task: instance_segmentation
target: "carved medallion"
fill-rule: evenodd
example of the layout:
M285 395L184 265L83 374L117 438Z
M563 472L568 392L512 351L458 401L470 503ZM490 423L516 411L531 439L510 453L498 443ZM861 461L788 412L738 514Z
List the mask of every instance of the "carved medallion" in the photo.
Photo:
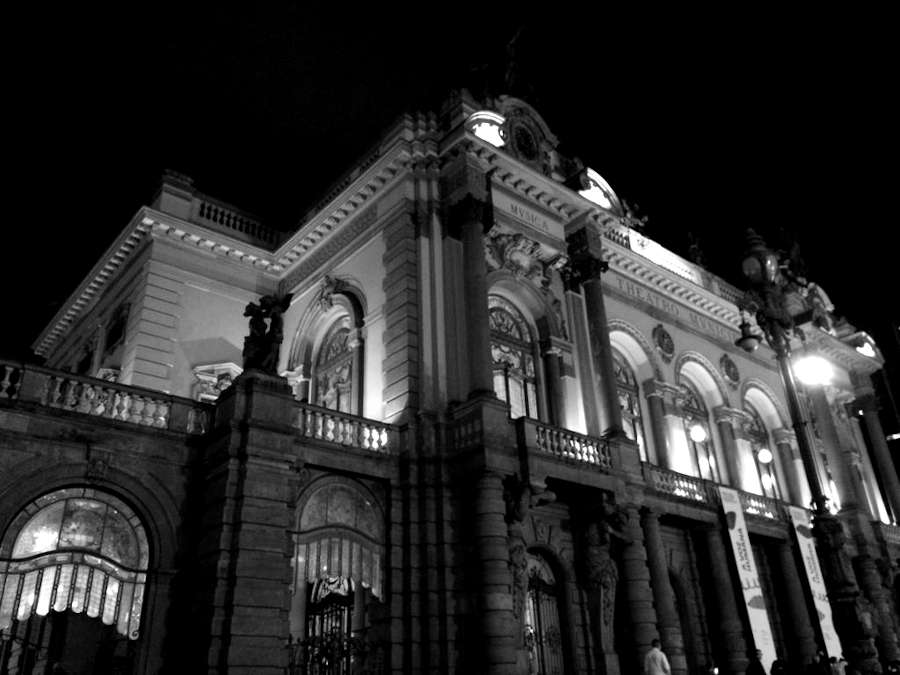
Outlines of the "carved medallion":
M675 350L674 341L669 333L662 324L658 324L653 330L652 335L655 345L665 363L670 363L674 356Z
M723 375L728 384L734 389L738 387L740 376L739 371L735 363L728 354L723 354L720 360L720 368Z

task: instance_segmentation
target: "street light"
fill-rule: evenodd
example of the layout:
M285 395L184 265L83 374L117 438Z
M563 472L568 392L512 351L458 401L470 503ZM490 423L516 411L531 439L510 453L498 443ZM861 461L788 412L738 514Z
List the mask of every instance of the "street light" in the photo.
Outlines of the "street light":
M812 496L813 506L813 535L816 541L827 591L844 649L848 651L854 666L863 673L879 672L877 651L872 638L871 622L859 601L859 588L844 545L845 537L841 523L829 510L827 497L822 488L815 460L815 439L812 427L800 402L794 370L791 361L791 336L804 337L798 325L812 318L798 291L805 281L794 276L788 264L782 262L757 233L750 228L747 232L747 248L742 265L743 272L752 287L738 303L741 313L740 335L735 344L748 352L754 351L763 339L774 351L788 402L789 412ZM758 330L754 330L747 315L755 315Z
M812 428L800 403L795 376L791 362L790 335L800 333L788 308L792 289L779 263L778 256L766 246L762 238L752 230L747 230L748 247L742 265L743 273L752 286L740 303L742 312L755 314L757 324L763 336L753 330L745 315L740 327L741 335L735 344L748 352L754 351L759 345L763 338L775 353L786 394L793 427L796 434L800 453L811 491L815 514L820 515L829 513L826 496L822 488L816 464L814 451L815 443Z

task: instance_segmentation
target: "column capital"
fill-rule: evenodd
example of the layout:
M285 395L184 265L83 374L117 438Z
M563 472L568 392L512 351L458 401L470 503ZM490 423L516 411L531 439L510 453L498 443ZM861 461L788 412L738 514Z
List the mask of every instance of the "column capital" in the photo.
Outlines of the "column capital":
M640 384L646 398L658 397L664 400L668 398L671 402L680 390L675 386L663 381L657 380L650 378Z
M712 408L713 418L716 424L725 423L732 425L736 431L740 431L744 422L749 421L750 417L745 411L723 405Z
M796 434L792 429L784 428L773 429L771 433L776 444L788 444L793 446L796 442Z
M561 272L568 290L573 290L590 280L599 280L601 274L608 269L608 264L602 258L602 240L599 233L592 227L585 226L573 232L567 237L568 251L568 261Z

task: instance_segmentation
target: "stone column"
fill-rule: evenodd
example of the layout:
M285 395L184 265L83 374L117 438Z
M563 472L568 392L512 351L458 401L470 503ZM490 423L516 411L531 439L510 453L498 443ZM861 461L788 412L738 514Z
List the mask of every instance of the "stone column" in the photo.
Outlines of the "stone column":
M795 448L796 434L791 430L783 428L771 431L779 455L784 459L785 466L790 468L787 480L790 501L794 504L808 507L811 501L811 496L806 480L806 476L802 460Z
M874 617L878 633L876 638L879 655L883 661L889 662L896 659L900 659L900 646L898 646L898 636L894 629L893 614L891 610L891 600L888 593L883 584L881 576L872 557L867 554L861 554L855 558L854 562L858 579L862 590L867 598L871 603L876 616Z
M548 341L541 344L546 384L548 411L551 424L562 426L562 417L561 413L562 403L561 371L560 364L561 353L559 348L553 346Z
M507 525L505 521L506 507L501 477L497 473L486 472L478 479L475 501L475 537L480 575L480 632L483 648L483 672L494 674L511 674L515 672L516 658L515 620L513 614L513 598L511 592L513 580L510 570L510 554Z
M642 523L647 553L647 560L657 617L657 623L663 648L669 658L673 671L686 672L687 666L679 617L675 601L674 591L670 582L665 550L661 535L658 514L646 508L643 513Z
M626 536L629 544L624 547L622 554L622 576L620 582L620 592L624 593L627 599L634 642L637 653L633 655L635 663L642 664L642 659L652 640L658 637L657 620L657 613L654 607L653 591L650 584L650 574L647 563L647 555L640 515L637 508L632 507L627 509L628 519L625 529Z
M648 403L651 431L657 458L657 464L665 468L670 468L670 461L666 429L664 397L666 393L662 383L651 379L644 382L642 386Z
M855 470L851 465L852 453L850 449L841 447L839 432L836 427L830 402L823 386L811 386L807 388L812 409L815 417L814 423L824 446L831 477L835 482L841 505L841 509L851 510L866 503L865 494L859 494L854 476Z
M363 415L364 405L362 388L363 376L362 370L363 366L364 342L359 328L355 328L350 333L348 341L348 345L352 351L352 359L351 390L350 399L354 407L350 412L357 415Z
M459 230L463 244L464 284L464 294L469 372L469 397L486 394L493 394L493 387L490 348L490 335L487 300L488 290L486 277L487 271L485 259L484 232L493 223L487 222L490 212L489 205L470 194L464 197L451 208L451 218Z
M792 637L797 642L797 651L803 664L810 662L815 654L816 646L814 629L808 611L803 583L802 584L792 546L790 542L786 541L778 546L780 571L785 585L786 595L784 602L788 609L787 625L791 627ZM788 655L780 655L784 658Z
M713 586L715 590L718 628L718 635L723 642L722 648L728 655L727 664L720 664L725 666L725 673L734 674L743 673L747 665L747 646L744 636L744 628L735 595L735 589L726 548L727 544L722 535L721 528L711 527L706 530L706 538Z
M871 444L870 450L884 488L884 496L892 512L894 522L900 522L900 481L893 463L884 432L879 419L877 402L873 394L866 394L857 398L854 404L863 411L863 417Z
M601 258L602 246L599 233L592 227L584 226L567 237L570 260L568 275L569 285L581 285L584 293L591 353L595 371L600 381L600 428L604 435L621 435L623 431L613 360L601 280L601 274L607 267Z
M740 419L742 412L725 406L719 406L713 410L715 422L718 428L722 444L722 451L728 471L731 486L743 488L743 484L736 440L735 427L735 421Z

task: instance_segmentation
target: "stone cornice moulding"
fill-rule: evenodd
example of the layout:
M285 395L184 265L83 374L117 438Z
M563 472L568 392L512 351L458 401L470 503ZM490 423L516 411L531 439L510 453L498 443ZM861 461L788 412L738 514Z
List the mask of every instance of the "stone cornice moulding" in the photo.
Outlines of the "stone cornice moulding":
M145 209L141 208L101 257L72 294L67 299L38 337L32 344L32 348L37 355L45 356L62 335L68 332L83 312L90 308L100 296L102 291L109 281L116 276L124 264L136 251L152 229L152 223L145 222Z
M850 372L865 375L870 375L882 369L884 363L883 359L870 357L861 354L852 346L847 344L840 339L810 324L803 325L807 341L822 355L844 367ZM801 352L798 348L797 353Z
M297 263L301 258L338 228L346 219L362 210L380 194L392 187L403 175L414 158L407 139L398 139L393 146L387 149L384 155L375 161L348 186L309 219L274 253L274 257L282 268L286 270Z

